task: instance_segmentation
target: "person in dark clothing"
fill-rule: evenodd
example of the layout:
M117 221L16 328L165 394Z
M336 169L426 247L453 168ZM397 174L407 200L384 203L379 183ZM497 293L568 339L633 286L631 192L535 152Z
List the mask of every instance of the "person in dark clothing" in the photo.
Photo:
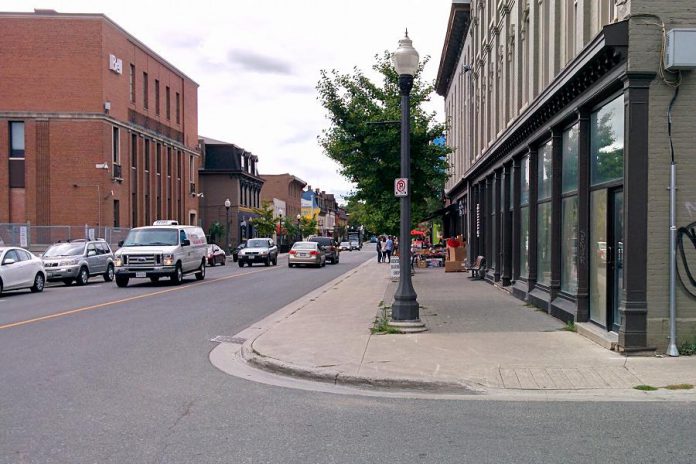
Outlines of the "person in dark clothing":
M381 263L382 261L382 256L381 241L381 237L377 240L376 245L376 249L378 257L378 262Z

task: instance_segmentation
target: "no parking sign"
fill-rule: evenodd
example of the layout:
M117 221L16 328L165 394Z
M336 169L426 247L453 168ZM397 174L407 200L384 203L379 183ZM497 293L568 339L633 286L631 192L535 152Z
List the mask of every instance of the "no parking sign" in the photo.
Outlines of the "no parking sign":
M408 196L408 178L396 178L394 182L394 193L396 197L404 197Z

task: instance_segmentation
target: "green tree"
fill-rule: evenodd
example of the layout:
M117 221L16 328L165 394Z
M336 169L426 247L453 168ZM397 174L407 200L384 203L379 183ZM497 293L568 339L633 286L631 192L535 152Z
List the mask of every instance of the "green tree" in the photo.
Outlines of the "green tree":
M258 215L250 220L253 225L256 228L258 237L272 237L276 229L278 222L273 215L274 213L273 207L269 201L264 201L261 208L255 208L254 212Z
M317 223L316 216L310 219L304 216L302 216L300 220L300 228L301 234L303 239L305 239L311 235L315 235L317 232Z
M320 101L327 111L331 126L318 138L325 153L340 165L340 173L357 186L347 200L362 207L364 216L363 223L366 228L392 234L398 233L400 212L398 199L393 194L393 179L400 177L400 98L397 74L391 61L389 51L377 56L373 70L379 74L381 82L377 85L356 67L352 75L323 70L317 87ZM435 122L435 113L427 113L421 105L429 99L434 89L433 83L424 82L420 74L430 58L426 57L420 64L416 74L410 100L411 118L411 176L410 189L413 222L417 223L431 211L440 207L442 193L447 176L447 148L432 142L444 134L445 126ZM351 210L351 222L355 212Z
M211 243L218 243L218 240L223 240L225 233L225 227L217 221L212 223L208 230ZM225 247L228 245L226 243Z

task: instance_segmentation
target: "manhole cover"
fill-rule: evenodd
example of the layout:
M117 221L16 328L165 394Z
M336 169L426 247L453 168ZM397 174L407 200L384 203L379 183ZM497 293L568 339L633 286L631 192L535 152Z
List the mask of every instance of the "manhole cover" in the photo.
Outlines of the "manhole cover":
M226 343L243 344L247 339L239 337L227 336L217 336L209 340L212 342L221 343Z

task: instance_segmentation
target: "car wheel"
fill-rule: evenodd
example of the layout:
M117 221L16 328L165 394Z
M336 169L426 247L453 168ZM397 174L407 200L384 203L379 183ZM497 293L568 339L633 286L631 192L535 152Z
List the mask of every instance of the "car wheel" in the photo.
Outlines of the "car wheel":
M33 286L30 289L32 293L42 292L44 288L45 284L45 279L42 273L40 272L38 273L37 273L35 277Z
M125 287L128 285L129 279L128 277L120 276L116 276L115 279L116 283L118 287Z
M222 266L226 266L226 257L223 257L222 260L221 264Z
M291 268L294 266L293 264L289 263L288 262L288 267Z
M87 268L88 267L82 266L84 267L81 267L78 273L76 280L77 285L82 286L86 285L88 283L89 277L89 272Z
M200 281L201 279L202 281L205 277L206 271L205 261L202 261L201 264L199 271L195 273L195 278Z
M171 276L170 278L173 285L179 285L182 283L183 279L183 271L181 265L182 264L177 264L174 272Z
M3 287L2 280L0 280L0 296L2 296Z
M276 266L277 264L277 255L276 255L273 260L273 265Z
M240 260L239 262L238 260L238 263L240 268L244 267L244 262Z
M114 278L114 266L110 263L107 268L107 270L103 277L105 282L111 282Z
M73 281L73 279L64 279L62 280L65 285L68 286L72 285Z
M264 262L264 264L266 267L270 266L271 262L270 256L269 258L268 256Z
M326 260L324 259L321 263L321 267L325 267L326 265Z

